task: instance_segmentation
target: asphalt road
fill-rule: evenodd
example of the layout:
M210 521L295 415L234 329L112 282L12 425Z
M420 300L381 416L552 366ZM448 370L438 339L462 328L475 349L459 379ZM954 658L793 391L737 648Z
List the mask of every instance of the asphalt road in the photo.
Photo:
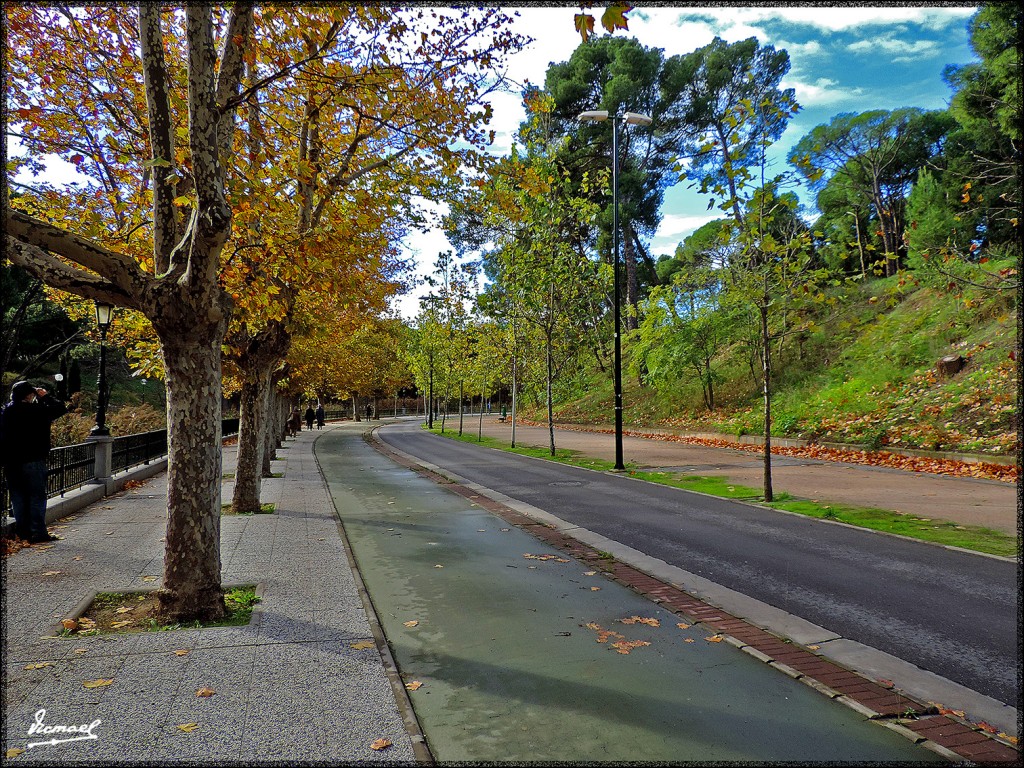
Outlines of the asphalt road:
M479 447L427 434L417 422L381 428L378 436L389 445L604 536L913 664L1006 704L1018 705L1018 566L1014 563L841 526L604 473L599 473Z

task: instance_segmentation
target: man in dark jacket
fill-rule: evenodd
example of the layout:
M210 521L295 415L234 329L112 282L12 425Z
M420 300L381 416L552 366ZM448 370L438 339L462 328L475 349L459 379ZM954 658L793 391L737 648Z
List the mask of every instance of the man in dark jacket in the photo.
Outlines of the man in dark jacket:
M0 448L18 536L32 543L57 540L46 528L47 485L47 459L50 449L50 424L66 412L66 405L42 388L37 388L27 381L18 381L12 388L10 402L5 405L0 416Z

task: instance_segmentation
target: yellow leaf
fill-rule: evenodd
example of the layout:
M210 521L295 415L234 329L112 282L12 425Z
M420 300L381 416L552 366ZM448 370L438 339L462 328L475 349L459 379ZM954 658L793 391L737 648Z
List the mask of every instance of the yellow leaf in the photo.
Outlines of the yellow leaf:
M11 748L6 751L6 758L11 759L23 753L26 750L19 748Z
M187 649L180 649L175 651L174 650L174 654L179 657L187 655L190 651Z
M133 607L123 607L116 609L115 613L121 614L133 611Z
M187 733L190 733L198 729L199 725L196 723L187 723L175 726L180 730Z
M198 689L195 696L200 697L210 697L214 695L215 691L207 687Z
M696 641L692 638L686 638L684 641L684 642L689 643L693 643Z
M99 679L92 681L85 681L82 686L88 689L92 689L109 686L113 683L113 679Z
M677 627L684 630L689 628L691 626L685 623L677 623Z
M414 691L419 689L423 684L419 681L411 681L413 682L406 683L405 686L408 690Z
M721 642L724 638L720 635L713 635L705 638L706 641L711 642Z
M375 644L369 641L360 641L349 645L354 649L359 650L373 648Z
M808 645L807 648L811 650L817 650L821 647L818 645Z
M148 582L152 582L157 580L156 576L147 575L142 577L142 580Z
M379 738L370 745L372 749L379 751L379 750L383 750L391 746L393 744L388 740L383 738Z
M112 622L110 626L115 629L123 628L124 627L133 624L133 620L123 620L125 621Z
M593 591L599 591L602 589L599 587L591 587L590 590Z
M45 572L41 575L46 576L53 576L58 575L62 572L58 570L56 571L51 571Z
M595 571L587 571L589 572L584 572L584 574L582 575L588 576L592 576L597 574L597 572Z
M405 627L414 627L418 625L418 620L411 620L403 623Z
M46 661L48 662L42 662L35 664L30 664L23 669L28 670L32 670L41 669L46 667L53 666L53 662Z
M77 629L78 625L78 621L75 619L64 619L61 623L64 628L68 630L73 630Z
M86 648L75 648L73 652L77 654L79 654L86 653L88 649Z

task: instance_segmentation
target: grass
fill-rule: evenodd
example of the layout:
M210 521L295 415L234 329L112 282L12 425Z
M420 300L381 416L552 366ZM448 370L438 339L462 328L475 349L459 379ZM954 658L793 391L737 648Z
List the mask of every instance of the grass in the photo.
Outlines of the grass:
M232 505L229 503L222 505L222 515L241 516L250 516L254 514L273 514L276 509L276 505L272 503L261 503L259 512L252 512L236 513L231 510Z
M260 601L253 585L229 589L225 593L225 604L227 612L224 618L215 621L165 624L157 619L157 599L154 592L141 593L133 592L105 592L97 594L90 605L77 620L67 620L61 636L85 636L99 634L130 633L224 626L244 626L250 622L254 606Z
M1001 532L978 526L964 526L952 522L933 520L876 508L866 508L796 499L784 492L775 494L775 500L765 506L811 517L832 520L869 529L989 554L1012 557L1017 553L1017 538ZM762 503L763 495L759 489L728 482L727 478L668 472L640 472L632 465L626 465L629 477L729 499ZM445 431L445 437L520 454L552 460L548 449L518 447L513 449L502 441L487 437L478 442L475 436L459 435ZM573 451L558 449L553 460L579 467L609 472L614 466L613 462L590 458Z

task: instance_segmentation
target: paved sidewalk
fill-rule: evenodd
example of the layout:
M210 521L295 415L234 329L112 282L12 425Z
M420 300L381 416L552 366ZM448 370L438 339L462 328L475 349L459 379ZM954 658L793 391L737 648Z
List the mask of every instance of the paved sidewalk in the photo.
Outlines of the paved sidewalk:
M1019 523L1015 484L991 480L952 477L881 467L793 458L773 455L773 485L775 493L788 492L795 497L892 510L911 515L991 528L1010 535L1017 535ZM623 435L624 462L631 462L648 471L677 471L700 475L722 476L739 485L761 488L764 468L760 454L738 449L712 447ZM577 451L584 455L614 461L614 434L578 431L556 427L555 448ZM516 439L518 445L547 447L548 427L516 424ZM507 442L511 439L511 423L500 423L494 416L483 420L483 435ZM479 425L477 417L467 418L464 431L476 436ZM448 428L457 429L457 417L448 421Z
M286 443L272 469L284 477L264 480L263 501L276 504L276 514L222 517L222 563L224 584L259 584L262 599L249 626L48 639L61 619L81 608L96 591L140 590L157 586L161 579L166 519L166 474L96 503L52 528L63 540L22 550L5 559L3 728L4 750L25 749L7 762L154 762L180 760L204 763L286 761L335 763L413 763L417 757L360 596L360 580L352 570L331 502L311 450L318 433L304 431ZM51 738L27 734L41 709L46 726L98 723L92 731L96 739L28 747ZM233 473L237 449L224 449L224 474ZM102 678L114 680L106 687L87 689L82 683ZM393 745L376 752L369 745L382 737ZM208 698L197 697L196 690L207 687L217 692ZM223 500L230 500L231 481L224 481ZM199 726L188 733L177 726L191 723Z

